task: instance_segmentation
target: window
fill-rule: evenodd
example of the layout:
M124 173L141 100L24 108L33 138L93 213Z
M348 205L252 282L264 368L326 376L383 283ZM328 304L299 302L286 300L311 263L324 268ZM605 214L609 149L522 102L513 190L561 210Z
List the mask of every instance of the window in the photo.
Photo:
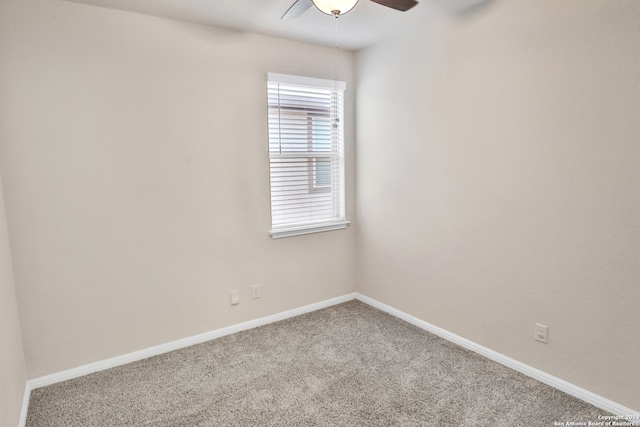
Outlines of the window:
M343 94L346 86L344 82L268 73L268 114L272 228L270 234L275 238L346 228L349 223L345 220Z

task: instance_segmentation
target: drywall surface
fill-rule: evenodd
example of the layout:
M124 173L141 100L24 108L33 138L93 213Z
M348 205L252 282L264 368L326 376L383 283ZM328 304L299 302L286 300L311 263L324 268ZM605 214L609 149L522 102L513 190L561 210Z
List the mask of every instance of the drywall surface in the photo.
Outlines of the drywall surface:
M266 81L267 72L334 78L333 49L61 1L6 0L7 13L1 17L3 88L0 115L3 119L0 152L19 306L29 375L34 378L335 297L354 290L354 229L275 240L269 238L270 218ZM340 78L346 80L347 206L348 218L353 217L354 112L353 53L338 52ZM230 290L240 289L240 305L229 305ZM250 299L252 284L261 284L261 299Z
M0 425L5 426L14 426L18 425L27 378L27 374L23 348L22 338L12 268L10 248L6 222L4 198L2 192L2 183L0 179L0 385L0 412L1 416Z
M640 410L640 315L640 143L640 4L636 0L558 1L530 2L491 1L460 16L453 16L363 51L357 56L357 133L358 291L410 314L633 409ZM549 326L548 345L534 341L534 324L538 322Z

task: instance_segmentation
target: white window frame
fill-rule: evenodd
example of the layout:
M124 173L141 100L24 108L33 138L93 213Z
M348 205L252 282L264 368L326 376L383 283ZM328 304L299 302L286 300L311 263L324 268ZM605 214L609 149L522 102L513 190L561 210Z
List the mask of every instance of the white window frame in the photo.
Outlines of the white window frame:
M344 106L344 96L346 82L282 74L267 73L268 101L271 214L271 229L269 233L273 239L347 228L350 222L346 220L345 209ZM331 162L330 185L317 185L317 163L321 159ZM323 101L307 110L302 106L307 91L318 95ZM320 136L324 149L314 149L315 119L323 129ZM300 135L294 127L304 124L306 119L309 129L308 135ZM284 97L285 92L290 104L285 106ZM325 109L328 95L331 104ZM307 147L305 151L299 147Z

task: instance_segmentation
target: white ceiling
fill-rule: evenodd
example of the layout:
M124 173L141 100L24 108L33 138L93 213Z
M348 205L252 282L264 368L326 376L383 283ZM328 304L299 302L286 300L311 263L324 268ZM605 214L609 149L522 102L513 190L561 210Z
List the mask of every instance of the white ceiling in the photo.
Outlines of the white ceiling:
M243 31L251 32L325 45L333 46L334 34L334 19L313 7L297 18L285 20L279 19L295 0L69 0L79 3L133 12L160 17ZM420 0L419 4L409 11L401 12L382 6L367 0L360 0L352 11L340 17L338 21L338 46L344 49L356 50L370 45L392 36L403 29L430 22L443 14L460 12L486 0Z

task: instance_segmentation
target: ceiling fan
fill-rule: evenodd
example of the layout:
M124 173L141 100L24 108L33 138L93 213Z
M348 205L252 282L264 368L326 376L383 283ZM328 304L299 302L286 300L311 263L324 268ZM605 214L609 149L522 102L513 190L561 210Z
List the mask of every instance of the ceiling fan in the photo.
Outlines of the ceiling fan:
M314 5L321 11L326 14L336 16L344 14L350 11L356 4L359 0L296 0L283 15L281 19L291 19L299 16ZM370 0L376 3L400 11L407 11L419 3L415 0Z

